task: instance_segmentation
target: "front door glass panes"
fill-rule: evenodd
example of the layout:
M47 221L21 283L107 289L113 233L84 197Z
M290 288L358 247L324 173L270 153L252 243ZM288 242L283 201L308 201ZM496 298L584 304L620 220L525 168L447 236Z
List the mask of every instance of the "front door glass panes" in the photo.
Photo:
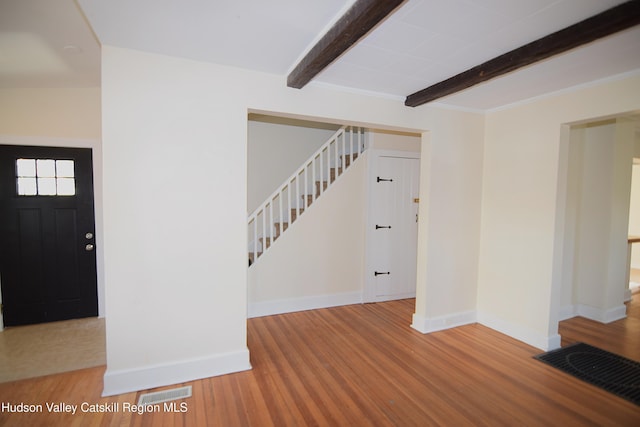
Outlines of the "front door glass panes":
M75 195L75 181L74 160L32 159L21 158L16 160L16 178L18 195L23 196L71 196Z

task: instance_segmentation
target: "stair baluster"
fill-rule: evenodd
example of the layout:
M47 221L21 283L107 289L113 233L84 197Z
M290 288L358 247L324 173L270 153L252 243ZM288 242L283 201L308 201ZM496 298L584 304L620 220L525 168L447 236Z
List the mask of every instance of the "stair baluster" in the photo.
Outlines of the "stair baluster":
M254 211L248 218L249 250L249 265L255 262L264 251L273 244L288 227L325 192L330 185L352 164L364 150L364 128L342 127L326 142L295 172ZM274 203L276 212L279 217L275 218Z

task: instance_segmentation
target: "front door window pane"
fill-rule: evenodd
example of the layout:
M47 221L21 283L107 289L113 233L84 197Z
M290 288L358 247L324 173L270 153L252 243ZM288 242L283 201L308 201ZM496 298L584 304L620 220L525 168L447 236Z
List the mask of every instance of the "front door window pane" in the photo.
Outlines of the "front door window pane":
M56 177L60 177L73 178L74 176L74 160L56 160Z
M38 195L57 195L56 186L56 178L40 178L40 176L37 180L38 191Z
M56 175L55 165L55 161L50 159L37 159L37 177L55 177Z
M35 177L17 177L18 191L18 195L29 196L33 196L37 195L37 186Z
M57 178L57 195L68 196L75 195L75 182L74 178Z
M73 160L33 159L26 159L22 158L16 160L16 179L18 196L71 196L75 195L75 165Z
M16 165L17 167L17 177L36 177L36 163L35 159L17 159Z

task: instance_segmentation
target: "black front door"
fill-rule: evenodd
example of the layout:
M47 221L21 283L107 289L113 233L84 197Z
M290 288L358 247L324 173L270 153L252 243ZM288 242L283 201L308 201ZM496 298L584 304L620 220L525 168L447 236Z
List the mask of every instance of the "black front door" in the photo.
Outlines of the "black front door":
M92 160L92 149L0 145L0 282L2 294L3 318L5 326L12 326L86 317L97 316L97 292Z

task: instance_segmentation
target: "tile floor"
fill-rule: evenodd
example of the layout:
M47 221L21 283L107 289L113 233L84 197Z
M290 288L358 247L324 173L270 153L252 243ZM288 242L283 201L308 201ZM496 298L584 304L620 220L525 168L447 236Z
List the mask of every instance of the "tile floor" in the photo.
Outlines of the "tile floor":
M105 332L104 318L93 317L41 324L7 328L0 333L0 382L5 382L102 365L106 365Z

